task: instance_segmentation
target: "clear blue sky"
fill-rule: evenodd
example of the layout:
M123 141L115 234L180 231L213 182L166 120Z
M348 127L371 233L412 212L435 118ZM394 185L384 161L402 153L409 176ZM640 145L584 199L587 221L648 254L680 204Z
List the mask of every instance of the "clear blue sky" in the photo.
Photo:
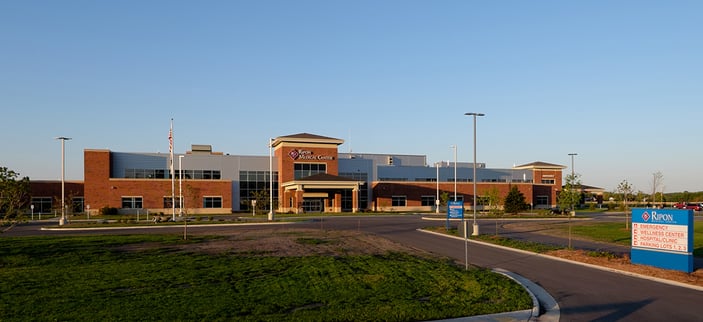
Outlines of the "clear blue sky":
M478 161L498 169L540 160L571 167L570 153L576 153L575 168L583 183L611 190L626 179L638 190L651 191L652 173L661 171L666 192L703 190L700 141L703 118L703 1L304 1L9 1L0 1L0 108L2 112L0 164L33 179L59 179L61 147L55 136L73 137L66 145L66 179L83 179L83 148L102 148L125 152L168 152L168 124L173 117L176 152L188 151L191 144L211 144L216 151L240 155L268 155L267 138L304 132L345 139L340 151L427 155L429 163L453 159L452 145L458 145L458 161L472 161L472 121L464 112L486 113L478 122Z

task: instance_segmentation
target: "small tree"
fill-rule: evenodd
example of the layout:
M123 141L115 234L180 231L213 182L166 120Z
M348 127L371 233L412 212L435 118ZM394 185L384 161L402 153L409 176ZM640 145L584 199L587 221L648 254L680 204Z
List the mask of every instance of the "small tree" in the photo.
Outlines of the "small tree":
M444 191L440 193L440 206L446 206L448 202L450 197L449 198L449 193L445 191Z
M626 220L625 225L626 229L629 229L629 218L628 209L627 205L628 195L632 195L633 189L631 185L627 180L623 180L618 186L616 190L618 193L622 195L623 205L623 212L624 210L626 217L625 215Z
M516 186L512 186L510 190L505 199L504 208L504 212L509 213L516 214L520 212L528 209L529 207L525 200L525 196L520 192Z
M574 210L576 205L580 203L581 199L581 193L580 189L581 183L579 177L581 176L577 174L570 174L566 176L566 183L563 189L559 194L559 204L560 208L565 209L569 209Z
M27 206L27 203L30 190L30 185L28 176L19 179L20 174L5 167L0 167L0 213L4 213L4 219L22 218L22 209Z
M500 206L503 202L502 198L501 197L500 192L497 187L492 187L486 191L486 195L488 200L489 206L488 204L489 213L493 215L498 215L500 212Z
M270 195L268 191L266 190L260 190L256 191L251 191L252 199L256 201L254 208L255 208L254 211L258 213L262 210L269 209L270 199Z
M486 195L489 203L488 208L490 214L496 216L495 229L496 230L495 234L498 235L498 226L499 228L498 222L499 222L498 218L502 213L499 206L503 203L500 193L499 189L496 187L492 187L486 191Z
M653 173L652 184L652 203L656 205L656 202L657 198L656 198L658 190L662 185L663 181L663 175L660 171L656 171L658 172ZM663 199L662 202L663 204Z

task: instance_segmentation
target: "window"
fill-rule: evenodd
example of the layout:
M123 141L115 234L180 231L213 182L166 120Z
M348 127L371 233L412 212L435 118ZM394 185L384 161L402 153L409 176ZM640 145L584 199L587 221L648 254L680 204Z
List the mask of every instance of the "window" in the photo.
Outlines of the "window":
M164 197L163 200L163 208L171 208L174 206L172 202L172 198L170 196L168 197ZM177 196L175 199L175 207L180 207L180 197Z
M203 208L222 208L222 197L204 197L203 200Z
M269 171L239 171L239 184L240 210L251 210L251 200L255 198L255 194L258 193L265 192L267 199L270 198L269 192L271 184L270 175ZM276 202L278 198L278 171L273 171L273 191L274 207L276 207ZM267 208L269 207L267 202Z
M434 206L436 197L434 196L421 196L421 206Z
M75 213L79 213L84 211L84 198L82 197L73 197L72 200L73 212Z
M545 195L539 195L535 197L535 201L536 205L548 205L549 203L549 196Z
M142 208L143 198L141 197L122 197L122 208L133 209L138 209Z
M368 208L368 173L358 171L360 172L340 172L338 176L349 178L365 182L359 186L358 198L358 206L360 209L364 209ZM349 190L342 190L342 209L352 209L353 205L353 191Z
M541 182L543 184L548 184L552 185L555 184L555 180L553 179L542 179Z
M166 178L166 171L162 169L135 169L129 168L125 169L125 173L124 178L136 178L157 179L162 179Z
M321 173L326 173L326 164L308 163L294 163L294 178L299 179Z
M405 196L392 196L392 206L395 207L405 207L406 205L406 201L407 197Z
M34 212L41 213L50 213L52 208L52 198L50 197L32 197L31 200L31 204L34 205Z

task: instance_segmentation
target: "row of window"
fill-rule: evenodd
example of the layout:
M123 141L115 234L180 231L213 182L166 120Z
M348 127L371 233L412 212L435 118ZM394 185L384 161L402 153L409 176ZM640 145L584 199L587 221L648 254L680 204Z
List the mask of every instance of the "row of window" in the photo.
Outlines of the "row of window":
M407 204L407 196L392 196L391 203L393 207L405 207ZM421 206L434 206L435 204L436 196L421 196ZM535 197L535 205L549 205L549 196L544 195L540 195ZM489 198L484 196L479 196L476 201L478 205L489 205ZM464 195L457 195L456 201L464 201ZM449 197L453 200L453 195Z
M480 183L481 182L499 182L528 183L532 183L532 180L514 179L510 180L506 179L481 179ZM408 178L399 178L381 177L378 181L409 181ZM417 182L435 182L438 180L435 178L415 178L414 181ZM543 184L555 184L555 179L542 179L541 182ZM455 182L474 182L469 178L457 178ZM454 178L448 178L445 182L454 182Z
M127 178L150 179L169 179L170 175L169 171L165 169L125 169L124 177ZM184 179L194 179L217 180L221 179L221 170L186 170L182 170ZM174 178L180 178L180 172L175 170Z
M322 173L326 173L326 164L322 163L321 164L313 163L294 163L294 178L299 179L318 174Z
M54 205L54 199L51 197L31 197L31 204L33 207L32 211L36 213L48 213L52 212ZM84 197L73 197L72 202L70 210L73 212L82 212L84 208ZM56 199L58 209L59 211L61 207L60 202L60 198Z
M143 208L143 197L137 196L128 196L121 198L121 208L130 209L139 209ZM203 197L202 208L222 208L222 197L216 196L210 197ZM174 206L172 197L163 197L163 208L171 208ZM175 197L175 202L176 202L175 206L179 206L181 201L179 197Z

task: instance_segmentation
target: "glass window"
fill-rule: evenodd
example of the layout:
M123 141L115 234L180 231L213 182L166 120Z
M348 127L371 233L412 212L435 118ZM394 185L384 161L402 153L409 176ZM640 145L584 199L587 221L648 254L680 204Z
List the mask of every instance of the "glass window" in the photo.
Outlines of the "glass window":
M549 203L549 196L545 195L538 195L537 197L536 195L535 201L536 205L548 205Z
M406 205L406 196L392 196L392 206L395 207L405 207Z
M122 208L133 209L138 209L142 208L142 197L122 197Z
M204 208L222 208L222 197L204 197L203 200L204 200L203 205Z
M34 212L37 213L50 213L52 208L52 197L32 197L31 200L31 204L34 205Z
M240 180L239 185L240 190L239 194L240 198L240 210L246 209L250 209L251 205L250 201L256 193L264 192L268 199L271 184L269 172L270 171L240 171L239 176ZM278 194L278 174L275 170L273 173L274 180L273 185L273 191L274 207L275 207Z
M294 163L294 178L299 179L321 173L326 173L326 164L308 163Z
M434 206L436 197L434 196L421 196L421 206Z
M84 198L82 197L73 197L72 200L73 212L75 213L79 213L84 211Z
M551 185L555 184L555 180L553 179L542 179L541 182L543 184L551 184Z

